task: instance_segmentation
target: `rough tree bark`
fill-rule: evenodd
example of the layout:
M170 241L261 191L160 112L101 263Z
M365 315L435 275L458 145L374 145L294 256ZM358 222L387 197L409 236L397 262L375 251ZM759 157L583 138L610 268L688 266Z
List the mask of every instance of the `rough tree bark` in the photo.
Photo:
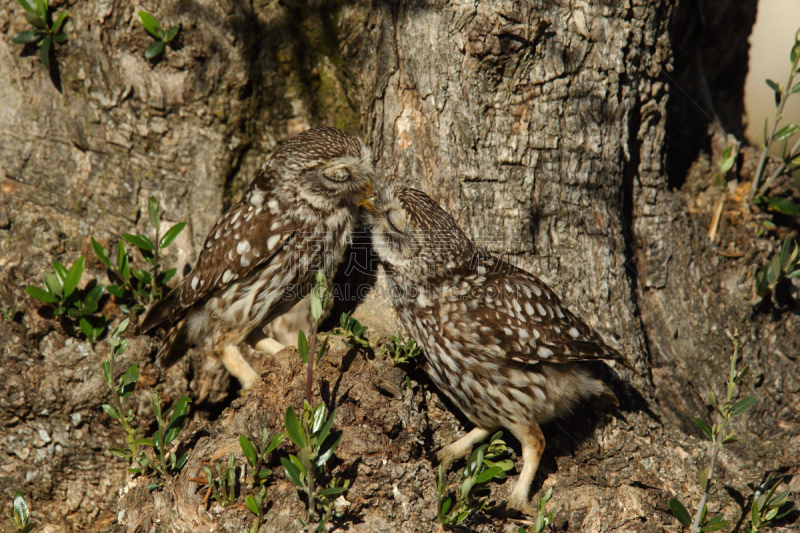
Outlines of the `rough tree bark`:
M717 198L712 166L728 139L722 133L709 143L709 121L690 101L696 101L730 133L741 135L741 94L755 1L674 2L649 0L329 2L201 0L173 3L52 1L51 6L70 9L69 40L57 48L51 73L10 38L27 26L18 3L0 1L0 191L0 297L6 306L20 305L14 323L0 322L0 493L6 502L18 486L29 495L35 518L48 531L240 531L253 522L243 505L223 509L202 503L203 492L187 480L233 451L243 463L236 439L243 423L280 432L285 406L299 406L303 395L300 364L290 348L263 362L264 379L253 393L240 399L208 347L199 347L180 365L164 373L152 363L158 339L132 334L124 366L135 361L143 377L132 403L145 428L152 424L147 389L154 386L169 403L185 393L193 397L192 418L181 440L191 459L171 488L150 493L107 452L123 435L99 407L109 399L97 365L108 353L103 341L95 349L41 311L23 292L26 285L40 284L53 259L71 264L80 254L90 258L89 235L114 245L122 233L146 230L146 198L155 193L165 207L165 226L184 219L190 223L167 259L186 272L208 229L278 143L306 127L328 124L359 133L372 148L381 183L407 183L430 193L476 239L542 278L578 313L628 355L637 370L599 368L621 399L620 411L604 412L585 404L570 418L544 428L547 446L532 493L553 486L557 529L565 531L679 531L666 503L675 494L688 504L700 499L694 472L708 461L707 446L688 417L710 415L702 399L725 378L733 332L738 330L751 375L740 394L760 394L761 402L733 426L746 440L723 451L709 508L741 522L747 498L766 473L780 473L799 491L800 395L797 288L790 286L781 307L755 306L749 298L755 269L766 261L775 244L732 222L723 222L720 243L709 243L706 233ZM364 531L432 531L436 512L431 453L469 428L431 388L421 370L412 370L415 389L404 387L404 372L379 356L381 342L398 328L384 298L358 308L377 349L363 353L334 344L314 393L339 408L336 425L345 432L335 470L353 481L335 527ZM274 455L265 531L294 531L303 503L279 468L278 456L293 451L285 442ZM178 45L154 62L143 57L151 40L135 17L138 8L153 12L165 26L181 23ZM514 523L481 516L466 524L473 531L516 531ZM303 310L273 328L287 342L305 322ZM108 281L100 263L90 261L84 280ZM114 321L123 317L113 301L102 310ZM509 495L511 482L495 488L493 499ZM740 178L753 170L742 160Z

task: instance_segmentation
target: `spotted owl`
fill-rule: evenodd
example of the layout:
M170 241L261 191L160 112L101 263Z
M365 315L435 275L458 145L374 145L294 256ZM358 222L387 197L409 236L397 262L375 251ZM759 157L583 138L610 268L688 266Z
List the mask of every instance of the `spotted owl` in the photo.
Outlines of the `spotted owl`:
M628 365L627 361L562 304L556 294L536 277L497 258L473 244L448 213L422 191L397 186L380 194L367 216L375 250L387 270L393 303L407 331L422 345L427 356L427 370L433 382L477 427L464 437L440 451L437 457L447 464L470 453L472 446L500 427L507 428L522 443L523 469L507 505L514 510L528 510L529 490L545 445L539 424L568 412L581 399L595 395L614 396L604 383L593 377L582 362L608 358Z
M231 374L238 378L244 389L251 389L258 377L241 356L237 345L246 340L258 350L266 352L270 342L261 332L264 326L288 310L309 293L316 271L322 269L330 277L341 259L359 212L359 205L371 193L373 172L370 151L357 137L337 129L324 127L307 130L287 140L258 171L241 200L230 208L214 225L205 240L194 268L168 296L150 309L142 325L144 332L162 324L168 326L168 333L156 359L166 369L179 360L190 345L211 336L214 348Z

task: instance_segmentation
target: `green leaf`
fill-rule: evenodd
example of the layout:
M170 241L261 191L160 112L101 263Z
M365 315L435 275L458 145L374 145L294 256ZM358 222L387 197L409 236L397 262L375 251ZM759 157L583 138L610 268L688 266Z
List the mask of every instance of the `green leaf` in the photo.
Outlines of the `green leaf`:
M186 222L181 222L174 225L161 237L159 245L161 249L168 247L181 232L186 226Z
M39 42L43 37L43 33L39 30L28 30L15 34L11 41L16 44L26 44Z
M758 401L758 395L754 395L743 399L735 403L732 407L731 412L731 416L738 416L745 413L748 410Z
M701 491L705 491L708 479L709 470L707 467L702 469L698 470L697 475L696 473L697 480L701 488Z
M313 412L312 417L311 433L316 434L320 429L322 425L325 421L326 410L324 402L320 402L315 408Z
M300 470L293 462L283 456L281 459L281 463L288 478L298 487L303 488L304 486L304 479L301 474Z
M47 27L45 20L37 14L26 12L24 15L25 19L33 26L40 29L46 29Z
M503 469L498 466L495 466L488 468L482 472L476 477L475 484L482 484L487 482L495 478L495 477L503 472Z
M179 30L179 26L173 26L167 33L164 39L164 41L168 43L169 42L173 40L177 34Z
M105 288L108 292L117 298L123 298L126 290L124 286L110 285Z
M798 128L796 124L792 123L784 127L774 134L772 140L776 142L784 140L789 138L793 136L797 132Z
M800 214L800 209L792 200L785 198L762 197L770 209L776 212L792 216Z
M70 15L68 11L64 10L59 15L51 29L51 33L56 34L60 31L62 25L65 19Z
M281 432L275 435L270 441L269 445L264 452L265 455L270 453L279 446L281 442L285 439L286 434Z
M732 155L733 145L728 145L723 152L721 161L719 167L719 172L724 176L730 171L733 166L735 159Z
M324 496L330 496L340 494L345 492L349 489L346 487L330 487L325 489L319 490L317 493Z
M120 396L123 398L127 398L134 390L136 384L140 378L137 365L132 364L128 368L120 380Z
M159 23L152 15L147 12L140 10L138 12L138 16L146 30L152 35L157 38L162 39L164 36L164 32Z
M188 413L188 405L192 400L187 396L182 396L172 408L172 414L168 425L168 429L165 435L165 444L169 444L177 437L181 430L185 419Z
M115 456L122 459L128 459L129 455L125 450L118 448L114 447L110 447L112 448L109 448L109 452L110 452Z
M131 272L134 276L136 278L146 284L152 284L152 277L147 271L139 269L132 269Z
M62 32L57 34L53 35L53 41L59 44L63 44L67 39L67 37L66 33Z
M19 517L19 519L22 525L27 525L29 521L30 516L28 507L27 502L21 490L17 489L15 492L14 500L13 504L15 516Z
M35 8L33 4L31 4L26 0L17 0L20 5L24 8L26 12L32 13L36 14L37 13Z
M699 528L699 531L703 532L707 532L716 531L725 527L731 522L727 520L723 520L718 522L717 522ZM722 515L718 515L719 517L724 516Z
M790 91L790 94L795 94L800 93L800 82L799 82L793 86Z
M160 40L155 42L148 47L145 52L145 56L147 59L151 59L157 56L163 52L165 47L165 42Z
M96 339L95 331L91 324L84 318L81 318L79 322L80 329L84 334L88 340L93 341Z
M285 415L285 426L290 438L298 447L302 448L306 446L306 441L304 433L303 433L299 422L294 411L291 407L287 407Z
M52 42L52 35L46 35L42 41L40 51L40 59L45 68L49 70L50 66L49 55Z
M156 248L152 242L147 236L141 235L123 234L123 239L132 244L143 250L152 252Z
M71 267L67 273L63 288L65 297L69 297L77 287L84 270L84 265L85 259L81 255Z
M46 0L34 0L34 4L37 12L43 19L46 15L48 10L48 5Z
M155 442L150 438L139 438L141 439L136 439L132 444L132 446L148 446L155 447Z
M311 291L310 297L310 301L311 311L313 317L317 322L321 318L322 312L322 305L320 291L318 286L314 286Z
M84 303L94 303L98 302L104 293L106 287L103 285L97 285L90 290L87 294L84 299Z
M245 456L252 467L255 467L258 459L257 453L249 439L244 435L239 434L239 440L240 446Z
M308 362L308 344L305 333L301 330L299 330L298 335L298 351L303 362L306 363Z
M766 79L765 81L768 86L776 93L780 94L782 91L779 84L770 79Z
M336 433L331 433L331 437L324 441L319 448L319 453L315 464L319 467L323 466L332 457L342 438L342 432L338 432Z
M174 466L173 470L176 471L180 470L185 464L188 460L189 455L188 452L187 452L177 460Z
M148 203L148 211L149 221L152 227L158 229L160 226L160 216L161 208L159 203L155 196L150 196Z
M151 405L158 421L161 426L162 413L161 408L161 398L157 391L151 388Z
M53 304L59 301L57 297L50 293L38 287L33 286L29 286L25 288L25 292L30 296L35 299L44 302Z
M336 409L335 407L328 418L326 423L317 435L319 443L324 443L328 436L333 422L336 414Z
M177 270L177 268L173 268L166 271L165 271L161 274L159 283L160 285L164 285L176 274Z
M248 508L253 514L257 516L259 513L258 505L252 495L248 495L246 499L246 504Z
M125 262L127 262L127 252L124 245L123 241L119 241L118 243L116 256L117 262L117 269L122 273Z
M797 63L798 57L800 54L800 43L795 43L790 52L790 60L793 65Z
M684 527L689 527L691 524L691 516L687 510L681 502L674 498L669 498L669 506L672 513Z
M713 436L711 427L706 423L702 420L698 418L691 418L700 428L703 432L709 439L713 441Z
M103 404L102 407L105 412L114 419L119 421L120 420L120 416L118 411L115 407L108 404Z

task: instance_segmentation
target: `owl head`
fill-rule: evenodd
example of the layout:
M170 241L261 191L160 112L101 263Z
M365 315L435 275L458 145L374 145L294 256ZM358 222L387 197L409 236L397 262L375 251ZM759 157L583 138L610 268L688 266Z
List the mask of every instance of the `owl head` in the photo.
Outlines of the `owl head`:
M372 193L372 180L374 172L369 148L364 145L359 138L346 132L330 127L320 127L304 131L291 138L282 145L264 165L263 170L274 170L281 178L277 188L284 189L290 195L297 195L315 208L326 210L346 204L357 204Z
M382 262L389 268L399 274L412 275L417 278L440 276L442 269L453 269L471 261L476 248L451 216L447 213L432 199L420 191L410 188L395 186L385 190L372 200L372 206L367 215L367 224L371 228L373 247Z

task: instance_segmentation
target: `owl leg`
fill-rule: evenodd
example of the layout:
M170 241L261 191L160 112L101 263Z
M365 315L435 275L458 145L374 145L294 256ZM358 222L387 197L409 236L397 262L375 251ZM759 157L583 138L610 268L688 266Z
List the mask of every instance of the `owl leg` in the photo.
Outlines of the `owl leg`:
M538 424L533 424L533 426L522 428L518 426L510 429L522 444L523 467L516 485L508 502L508 507L521 511L528 515L533 508L529 504L529 491L538 467L539 462L545 447L544 437Z
M283 349L283 345L274 339L265 335L260 329L256 329L246 338L246 342L257 352L267 355L272 355Z
M221 359L228 372L239 380L243 390L251 390L255 385L259 379L259 375L255 373L248 363L244 360L237 346L230 344L225 344L221 350Z
M467 456L471 451L473 446L477 443L483 440L490 435L490 431L476 427L465 436L447 446L438 452L436 456L439 462L447 469L457 460Z

